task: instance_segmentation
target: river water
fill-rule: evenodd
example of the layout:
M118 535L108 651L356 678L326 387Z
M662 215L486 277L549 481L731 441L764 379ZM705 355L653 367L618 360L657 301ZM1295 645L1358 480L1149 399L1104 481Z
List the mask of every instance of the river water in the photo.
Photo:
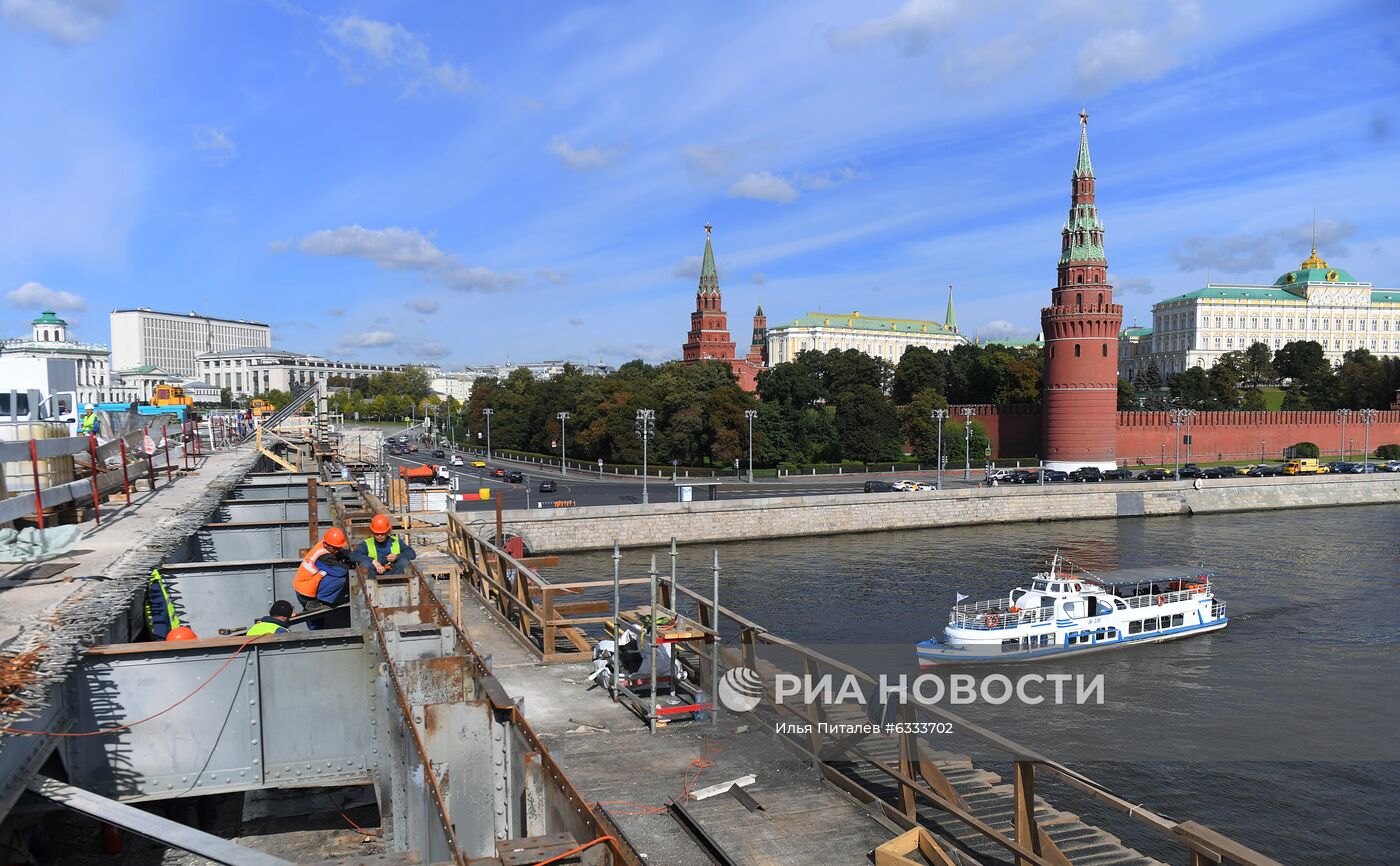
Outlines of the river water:
M1060 706L976 703L946 708L1088 774L1128 799L1174 818L1195 820L1287 863L1400 863L1400 507L1363 506L1188 517L981 526L681 548L680 582L709 593L711 549L719 550L722 603L774 632L874 673L918 675L912 645L940 631L956 592L978 599L998 597L1027 580L1056 549L1090 572L1149 566L1198 566L1216 573L1217 595L1227 601L1232 624L1222 632L1161 644L1113 650L1061 661L997 668L1014 679L1025 672L1103 675L1102 703ZM1042 789L1058 806L1101 824L1149 854L1182 863L1182 849L1122 818L1104 814L1083 797L1043 784ZM577 579L611 576L611 559L603 553L568 555L552 574ZM649 552L668 570L665 551L624 551L624 577L645 573ZM944 746L984 761L965 738ZM990 765L1009 780L1007 766Z

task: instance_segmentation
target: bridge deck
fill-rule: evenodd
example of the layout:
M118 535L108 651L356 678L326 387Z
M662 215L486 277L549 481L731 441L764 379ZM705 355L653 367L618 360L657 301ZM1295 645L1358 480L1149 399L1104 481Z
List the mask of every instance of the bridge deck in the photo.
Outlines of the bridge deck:
M591 664L539 664L483 608L468 599L463 606L463 623L480 652L490 655L493 671L513 697L522 698L524 714L588 802L599 801L632 843L654 863L703 866L712 862L670 814L643 810L662 807L682 793L688 771L696 789L753 773L758 781L745 789L765 810L752 813L728 794L685 803L687 809L737 863L772 864L865 864L869 851L896 835L844 795L821 782L817 773L774 740L771 730L750 723L746 732L734 733L743 722L729 717L719 725L689 724L650 734L639 718L600 689L585 693ZM579 721L608 728L603 732L587 729ZM710 762L703 770L691 765L696 758Z

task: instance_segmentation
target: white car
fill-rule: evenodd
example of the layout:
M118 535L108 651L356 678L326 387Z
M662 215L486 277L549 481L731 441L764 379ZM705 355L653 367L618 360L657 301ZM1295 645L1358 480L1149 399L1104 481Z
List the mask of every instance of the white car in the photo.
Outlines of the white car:
M919 483L911 480L901 480L893 483L892 488L897 491L914 491L919 489Z
M463 466L466 464L463 456L459 454L453 454L449 463L453 466Z

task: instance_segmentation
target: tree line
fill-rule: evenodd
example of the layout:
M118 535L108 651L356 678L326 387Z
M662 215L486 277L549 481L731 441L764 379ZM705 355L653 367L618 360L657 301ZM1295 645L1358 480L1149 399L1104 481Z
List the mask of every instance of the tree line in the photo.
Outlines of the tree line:
M1229 411L1266 409L1265 388L1283 387L1282 410L1321 410L1374 408L1385 409L1391 405L1400 386L1400 357L1378 358L1365 348L1348 351L1335 369L1327 359L1322 345L1315 341L1293 341L1273 351L1264 343L1255 343L1245 349L1225 353L1209 368L1194 367L1164 379L1152 361L1139 368L1133 382L1119 382L1119 410L1185 408Z

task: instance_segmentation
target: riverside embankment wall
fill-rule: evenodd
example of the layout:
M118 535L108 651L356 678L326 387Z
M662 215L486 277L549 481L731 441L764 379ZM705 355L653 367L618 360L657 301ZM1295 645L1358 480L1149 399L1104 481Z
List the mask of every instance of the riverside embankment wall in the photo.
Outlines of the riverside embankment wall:
M508 529L522 535L532 553L610 548L615 539L624 546L659 545L676 538L683 543L706 543L747 539L795 537L978 524L1220 513L1269 509L1400 503L1400 472L1369 475L1209 480L1170 482L1113 482L961 489L938 492L779 497L710 502L658 503L642 508L634 505L542 510L510 510L503 514Z

